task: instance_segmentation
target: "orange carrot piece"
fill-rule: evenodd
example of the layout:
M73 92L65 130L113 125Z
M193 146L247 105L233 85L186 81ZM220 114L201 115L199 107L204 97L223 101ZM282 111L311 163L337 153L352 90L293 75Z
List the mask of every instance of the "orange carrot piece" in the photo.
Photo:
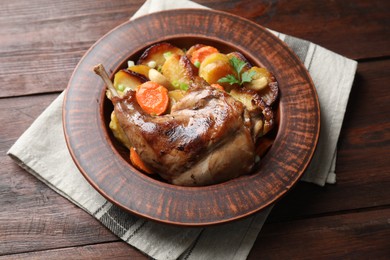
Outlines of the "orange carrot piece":
M224 91L223 85L222 87L220 84L215 83L210 85L212 86L210 87L213 87Z
M140 170L148 174L153 174L153 173L145 164L140 157L133 146L132 148L131 146L130 151L130 160L134 167L135 167L139 170Z
M191 57L191 61L194 65L197 62L201 63L205 58L211 54L219 52L217 49L211 46L204 46L193 52Z
M160 115L164 113L167 109L169 104L169 100L168 91L165 87L155 82L149 81L142 84L137 88L136 93L136 99L138 103L145 112L151 115Z

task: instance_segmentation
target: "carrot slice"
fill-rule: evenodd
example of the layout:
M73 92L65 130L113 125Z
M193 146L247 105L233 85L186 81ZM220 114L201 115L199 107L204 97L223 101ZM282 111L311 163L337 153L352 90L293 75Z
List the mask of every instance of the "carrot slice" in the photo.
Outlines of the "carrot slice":
M130 150L130 160L133 165L133 166L142 171L149 174L153 174L153 173L145 164L140 157L136 151L134 147L131 147Z
M224 91L223 85L222 87L220 84L215 83L210 85L212 86L210 87L213 87L217 89L223 90Z
M217 49L211 46L204 46L193 52L191 58L191 62L194 64L198 62L201 63L205 58L211 54L219 52Z
M136 93L136 99L138 103L145 112L151 115L160 115L164 113L167 109L169 104L169 100L168 91L165 87L155 82L149 81L138 86Z

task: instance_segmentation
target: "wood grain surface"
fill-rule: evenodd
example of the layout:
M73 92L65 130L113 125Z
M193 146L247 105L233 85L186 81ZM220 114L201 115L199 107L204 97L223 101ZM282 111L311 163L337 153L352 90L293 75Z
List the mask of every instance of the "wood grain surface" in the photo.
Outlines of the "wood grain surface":
M259 235L248 259L335 259L388 259L390 230L389 218L390 192L390 164L389 160L390 142L390 105L389 45L390 2L362 0L350 1L281 1L196 0L198 3L245 17L272 29L309 40L350 58L357 59L359 63L338 145L337 184L323 188L301 182L277 204ZM144 0L112 1L57 1L39 0L35 1L15 0L0 3L0 80L1 84L0 115L1 120L0 135L0 247L0 259L108 259L148 259L146 257L113 235L93 218L17 166L5 153L29 125L66 86L74 68L87 49L98 39L110 30L128 19L142 4Z

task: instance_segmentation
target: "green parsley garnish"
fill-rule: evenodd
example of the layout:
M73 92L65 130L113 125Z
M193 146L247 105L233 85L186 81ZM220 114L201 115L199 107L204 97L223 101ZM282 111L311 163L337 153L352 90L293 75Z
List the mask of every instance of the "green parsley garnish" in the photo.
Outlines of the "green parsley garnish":
M185 83L180 83L179 89L180 88L182 90L187 91L189 89L189 85Z
M175 88L179 88L179 86L180 86L178 81L177 80L173 80L171 83Z
M125 90L125 86L123 84L119 84L117 87L118 90L120 91L124 91Z
M246 66L246 62L236 57L233 57L228 60L236 72L238 76L238 79L235 75L230 74L218 80L218 83L229 83L230 85L237 84L241 85L246 82L251 82L252 78L255 74L255 72L253 71L247 71L241 74L242 69Z
M172 57L172 53L168 51L169 52L165 52L163 55L165 59L168 59L171 55Z
M231 64L236 71L238 75L240 74L242 70L245 66L246 64L247 63L240 59L237 59L239 58L233 56L233 57L229 59L230 64Z
M237 83L240 84L240 82L234 75L230 74L218 80L218 83L230 83L228 84L232 85Z
M243 73L242 72L241 79L241 84L245 83L246 82L251 82L253 77L256 73L256 72L252 70L253 71L247 71Z
M200 62L199 61L195 61L194 66L198 68L200 67Z
M187 83L176 81L178 80L175 80L170 83L174 86L174 88L178 89L185 90L185 91L189 89L189 85Z

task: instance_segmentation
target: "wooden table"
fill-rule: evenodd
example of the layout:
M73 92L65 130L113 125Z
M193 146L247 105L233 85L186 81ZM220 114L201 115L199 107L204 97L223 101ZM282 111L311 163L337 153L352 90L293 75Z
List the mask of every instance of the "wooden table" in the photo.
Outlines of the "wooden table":
M337 184L322 188L308 183L300 183L276 205L258 237L248 259L333 258L364 258L379 259L390 258L390 39L390 1L355 0L343 1L313 1L307 0L287 1L268 1L198 0L199 4L240 15L272 29L312 41L324 47L355 60L359 63L338 145ZM79 259L114 258L147 259L140 252L123 242L92 217L53 191L14 163L5 153L34 120L58 95L66 86L72 72L81 57L92 44L111 29L125 21L143 4L143 0L120 0L116 1L94 0L83 1L15 0L0 2L0 113L1 117L0 142L0 259L28 259L75 258Z

